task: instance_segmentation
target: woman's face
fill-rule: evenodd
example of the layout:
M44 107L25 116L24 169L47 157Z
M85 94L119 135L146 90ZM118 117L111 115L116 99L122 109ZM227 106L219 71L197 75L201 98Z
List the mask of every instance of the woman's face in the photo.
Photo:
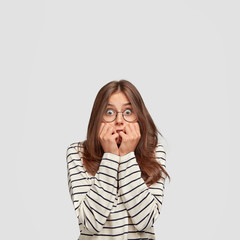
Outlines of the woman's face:
M117 93L113 93L109 98L107 109L112 109L118 111L116 112L123 112L127 109L131 109L133 111L131 104L129 100L126 95L122 92L115 92ZM128 125L133 123L131 123L126 121L121 113L117 113L117 117L113 122L107 123L110 125L118 132L120 131L124 131L126 134L125 127ZM121 144L121 137L117 137L116 141L118 145Z

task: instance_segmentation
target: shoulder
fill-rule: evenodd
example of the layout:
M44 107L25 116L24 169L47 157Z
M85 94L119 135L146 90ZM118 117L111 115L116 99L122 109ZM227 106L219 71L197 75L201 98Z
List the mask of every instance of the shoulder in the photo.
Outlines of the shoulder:
M161 143L159 141L156 147L156 153L159 154L166 155L165 146Z
M71 159L72 157L76 158L78 158L76 157L81 158L82 154L81 153L83 149L83 142L74 142L70 144L69 144L66 149L66 156L67 160L70 156Z
M166 167L166 149L164 145L162 143L158 142L158 143L155 150L156 159L162 166Z

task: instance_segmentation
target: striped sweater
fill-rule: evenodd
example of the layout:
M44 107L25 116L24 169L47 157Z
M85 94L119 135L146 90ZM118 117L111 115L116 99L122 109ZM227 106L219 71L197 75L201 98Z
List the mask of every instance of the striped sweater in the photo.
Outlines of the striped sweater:
M86 170L83 165L82 155L77 153L77 147L78 143L72 143L67 148L66 154L67 168L67 174L69 191L78 221L80 232L79 240L89 239L94 240L118 240L155 239L154 227L153 225L160 214L161 207L164 194L166 174L163 174L164 179L160 179L155 183L148 187L147 186L141 176L141 171L137 162L134 151L123 156L119 156L112 153L104 153L97 172L94 176L90 175ZM156 151L156 160L166 169L166 153L162 144L158 144ZM81 144L81 151L83 149Z

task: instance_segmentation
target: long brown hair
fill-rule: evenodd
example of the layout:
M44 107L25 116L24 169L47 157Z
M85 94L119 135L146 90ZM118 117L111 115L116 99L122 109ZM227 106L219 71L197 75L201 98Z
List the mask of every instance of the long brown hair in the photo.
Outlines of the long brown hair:
M89 173L94 176L98 170L104 152L102 147L98 138L98 132L102 119L103 114L107 106L109 98L113 93L120 91L125 93L138 117L139 126L140 126L141 137L135 150L135 156L141 170L141 175L145 182L149 186L158 181L162 176L163 171L170 180L170 177L164 168L156 161L155 150L158 144L158 133L162 136L156 127L148 111L140 94L134 85L130 82L126 80L121 80L119 81L112 81L103 86L99 91L95 99L89 121L86 140L82 142L82 146L78 143L78 151L81 151L85 169ZM82 147L83 151L79 150Z

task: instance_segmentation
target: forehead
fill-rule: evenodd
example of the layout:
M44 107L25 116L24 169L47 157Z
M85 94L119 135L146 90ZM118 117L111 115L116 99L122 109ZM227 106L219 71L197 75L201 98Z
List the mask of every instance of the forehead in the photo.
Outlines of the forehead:
M114 93L110 96L108 101L108 105L113 105L117 107L119 107L123 105L130 105L130 102L126 95L122 92L117 92L115 93Z

